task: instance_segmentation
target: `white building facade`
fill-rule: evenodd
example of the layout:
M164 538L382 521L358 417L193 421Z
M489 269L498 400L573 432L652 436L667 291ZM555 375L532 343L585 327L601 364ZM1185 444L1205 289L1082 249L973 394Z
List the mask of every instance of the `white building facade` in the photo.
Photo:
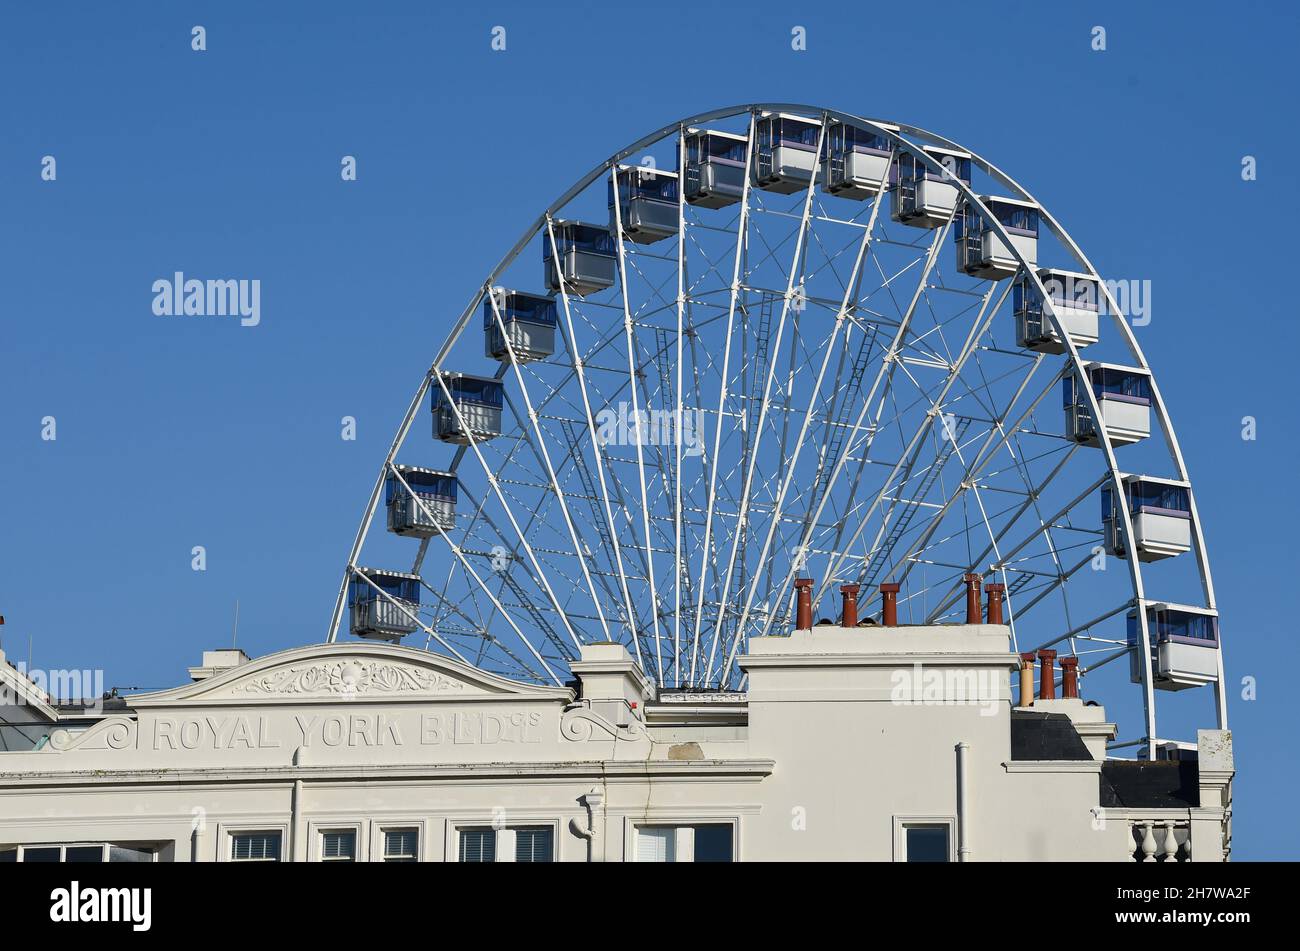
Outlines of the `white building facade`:
M1100 707L1072 698L1012 702L1013 675L1023 666L1003 625L816 627L754 640L740 662L748 677L745 693L657 693L622 645L585 647L571 687L543 687L513 682L423 650L368 642L311 645L248 660L240 651L209 651L183 687L130 697L121 708L72 716L43 706L38 715L50 721L33 748L0 751L0 861L118 860L141 861L1005 861L1225 861L1230 849L1231 735L1201 730L1195 755L1152 762L1105 760L1105 744L1115 733Z

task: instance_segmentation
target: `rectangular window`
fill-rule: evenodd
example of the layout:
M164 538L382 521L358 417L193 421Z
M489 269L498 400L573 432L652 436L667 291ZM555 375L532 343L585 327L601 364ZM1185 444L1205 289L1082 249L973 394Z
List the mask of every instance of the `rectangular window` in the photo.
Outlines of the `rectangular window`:
M418 862L418 831L415 827L414 828L390 829L384 831L384 843L383 862Z
M496 862L495 830L490 827L477 827L459 829L459 862Z
M681 826L657 825L640 827L636 830L635 845L635 861L643 862L733 862L735 828L732 823L707 823Z
M945 824L918 824L904 826L905 844L905 862L948 862L950 858L949 826Z
M548 863L553 861L554 842L553 828L549 826L538 826L536 827L520 827L515 830L516 835L515 862Z
M231 861L262 861L279 862L281 855L281 832L251 832L232 834Z
M321 860L327 862L350 862L355 861L356 833L350 829L340 831L329 831L322 833L321 842Z
M131 847L100 843L78 843L74 844L44 844L0 849L0 862L93 863L128 861L155 862L155 850L149 846Z

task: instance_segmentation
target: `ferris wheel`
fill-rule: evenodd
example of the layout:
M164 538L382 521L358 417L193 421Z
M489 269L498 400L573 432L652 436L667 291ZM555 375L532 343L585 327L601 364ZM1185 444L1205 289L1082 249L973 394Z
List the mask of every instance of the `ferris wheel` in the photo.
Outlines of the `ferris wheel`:
M1017 651L1059 650L1079 657L1078 673L1123 725L1114 747L1159 756L1189 724L1226 723L1222 650L1208 558L1191 484L1165 403L1117 297L1118 284L1104 279L1052 215L1003 171L958 144L916 127L802 105L759 103L704 113L658 129L596 167L544 210L475 289L416 388L370 494L341 582L328 636L424 640L426 647L516 679L562 684L584 643L623 642L661 691L738 689L747 639L789 631L796 581L837 624L838 587L858 585L867 624L884 587L906 623L960 621L966 577L1000 586Z

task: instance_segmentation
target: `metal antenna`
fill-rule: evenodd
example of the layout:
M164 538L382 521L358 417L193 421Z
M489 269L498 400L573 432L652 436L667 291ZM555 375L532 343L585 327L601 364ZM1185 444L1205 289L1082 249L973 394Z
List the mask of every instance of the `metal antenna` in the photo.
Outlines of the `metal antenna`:
M234 623L232 633L232 649L236 646L239 616L239 601L237 598L235 608Z

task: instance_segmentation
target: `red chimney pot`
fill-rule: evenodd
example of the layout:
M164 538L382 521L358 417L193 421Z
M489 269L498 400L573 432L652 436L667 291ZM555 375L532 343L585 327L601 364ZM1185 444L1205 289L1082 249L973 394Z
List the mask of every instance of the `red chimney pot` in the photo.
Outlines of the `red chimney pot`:
M882 600L882 625L887 626L897 626L897 595L900 589L900 585L896 583L882 583L879 588Z
M856 627L858 623L857 596L861 586L857 584L846 584L841 586L842 604L841 627Z
M981 622L980 588L982 580L980 574L968 573L963 577L967 590L966 604L967 602L966 619L966 624L977 624Z
M1040 663L1040 674L1039 699L1048 700L1055 699L1054 667L1053 663L1057 655L1057 651L1050 649L1042 649L1037 652Z
M1005 590L1005 585L998 583L991 583L984 586L987 594L987 623L991 625L1000 625L1004 623L1003 616L1003 594Z
M809 578L799 578L794 581L797 595L796 624L796 630L811 630L812 622L811 588L813 584L813 580Z
M1078 684L1078 666L1079 660L1077 656L1068 656L1060 659L1060 665L1062 669L1062 699L1079 699Z

